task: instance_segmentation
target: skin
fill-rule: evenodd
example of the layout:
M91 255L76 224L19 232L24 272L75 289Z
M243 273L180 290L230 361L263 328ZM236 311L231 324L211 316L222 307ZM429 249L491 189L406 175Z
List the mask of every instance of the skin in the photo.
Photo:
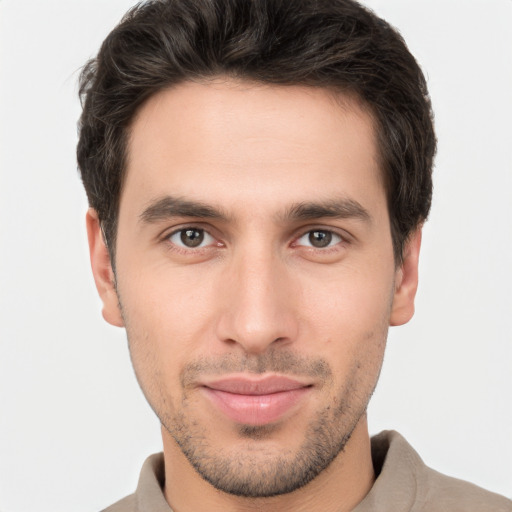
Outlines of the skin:
M265 86L220 79L209 83L186 83L155 95L143 106L132 124L126 177L121 196L114 276L95 211L88 211L87 222L93 272L104 305L103 315L110 324L126 327L136 375L148 401L162 422L166 479L164 493L174 511L308 510L321 512L351 510L368 492L374 480L366 415L366 409L380 372L389 325L401 325L413 317L421 230L414 232L406 245L402 265L395 265L383 179L379 167L372 118L356 99L302 86ZM261 426L242 425L223 414L204 393L203 381L227 375L255 378L276 375L292 376L308 386L305 396L276 420ZM181 237L184 228L204 230L204 241L197 247L186 247ZM315 231L332 238L325 247L313 247ZM329 215L317 206L338 206L338 216ZM253 497L236 495L242 483ZM189 202L184 207L176 214L176 199ZM321 467L314 446L323 445ZM297 205L317 205L306 213ZM308 460L317 473L307 476ZM301 473L303 482L293 481Z

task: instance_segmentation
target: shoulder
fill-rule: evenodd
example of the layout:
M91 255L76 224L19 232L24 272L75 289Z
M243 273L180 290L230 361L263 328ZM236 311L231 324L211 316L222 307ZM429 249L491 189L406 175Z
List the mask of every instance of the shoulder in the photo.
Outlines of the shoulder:
M162 488L165 479L163 455L162 453L150 455L145 461L141 470L137 487L135 493L126 497L103 510L102 512L172 512L164 497Z
M101 512L137 512L136 503L136 498L134 494L133 494L124 498L103 510Z
M372 439L372 457L377 477L373 488L363 503L367 503L370 508L361 507L361 512L368 510L424 512L512 512L512 501L502 496L488 491L468 482L444 475L426 466L418 454L401 435L393 431L385 431Z
M419 474L419 480L422 484L420 497L424 504L428 504L432 510L448 511L453 512L512 512L512 501L504 497L486 490L471 483L444 475L424 465ZM421 506L418 510L422 510Z

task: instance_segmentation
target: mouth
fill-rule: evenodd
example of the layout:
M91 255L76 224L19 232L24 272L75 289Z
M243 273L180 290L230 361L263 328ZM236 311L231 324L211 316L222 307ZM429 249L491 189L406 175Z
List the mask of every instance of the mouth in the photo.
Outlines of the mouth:
M236 423L255 426L271 424L281 419L298 407L311 391L313 387L311 383L304 383L288 377L274 375L255 378L251 378L247 376L231 376L202 384L201 389L208 400L223 414Z

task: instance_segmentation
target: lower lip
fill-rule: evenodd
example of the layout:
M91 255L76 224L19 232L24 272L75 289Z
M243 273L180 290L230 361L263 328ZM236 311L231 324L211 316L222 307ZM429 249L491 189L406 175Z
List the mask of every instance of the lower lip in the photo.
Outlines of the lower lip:
M310 387L306 387L264 395L246 395L236 394L205 387L206 388L202 388L209 399L228 417L237 423L249 425L263 425L272 423L278 421L298 403L303 398L308 394L311 389Z

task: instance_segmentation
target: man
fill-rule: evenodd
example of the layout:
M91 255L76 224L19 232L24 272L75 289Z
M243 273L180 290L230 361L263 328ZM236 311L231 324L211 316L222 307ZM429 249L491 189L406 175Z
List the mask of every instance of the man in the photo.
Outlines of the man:
M146 2L133 9L105 41L97 58L85 66L80 83L85 108L81 119L78 162L90 204L87 224L93 272L107 322L126 327L132 360L141 388L161 422L164 452L147 460L136 493L112 506L108 511L279 510L360 511L377 510L511 510L511 501L429 470L406 441L393 431L369 439L366 410L381 368L388 326L405 324L413 315L422 227L430 208L435 141L430 104L423 74L397 32L353 1L178 0Z

